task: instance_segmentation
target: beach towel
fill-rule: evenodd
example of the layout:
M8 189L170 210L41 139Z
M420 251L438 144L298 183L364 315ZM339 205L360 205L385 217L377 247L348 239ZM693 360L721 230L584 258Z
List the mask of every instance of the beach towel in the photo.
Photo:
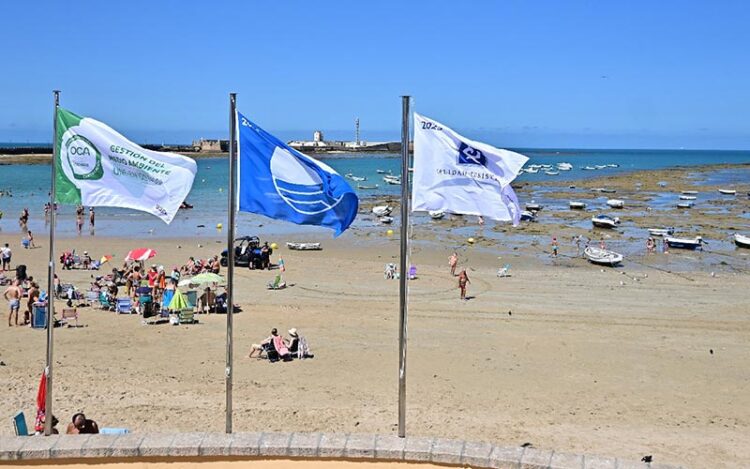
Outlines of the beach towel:
M280 336L274 336L273 339L273 345L277 352L280 356L284 356L289 354L289 351L283 340L284 339Z

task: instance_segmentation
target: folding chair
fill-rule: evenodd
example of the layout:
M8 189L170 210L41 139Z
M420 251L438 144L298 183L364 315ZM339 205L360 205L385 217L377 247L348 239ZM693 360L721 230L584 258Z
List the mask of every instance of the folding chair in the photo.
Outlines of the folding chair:
M192 324L196 322L194 316L194 312L192 308L189 308L178 311L178 316L179 324Z
M61 319L62 323L66 324L73 320L75 321L75 327L79 327L78 320L79 315L76 308L63 308L62 313Z
M13 421L14 428L16 436L32 436L28 432L28 428L26 422L24 412L20 412L14 416Z
M115 301L117 301L115 311L118 314L132 314L132 304L130 298L119 298Z

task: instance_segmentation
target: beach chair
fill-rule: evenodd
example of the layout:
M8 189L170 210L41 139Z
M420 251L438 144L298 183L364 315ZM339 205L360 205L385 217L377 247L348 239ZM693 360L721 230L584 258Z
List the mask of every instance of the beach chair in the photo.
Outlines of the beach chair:
M26 422L24 412L20 412L15 415L13 419L14 430L16 436L33 436L28 432L28 428Z
M115 312L118 314L132 314L132 304L131 299L126 297L127 298L118 298L116 303Z
M286 287L286 283L282 281L281 276L281 274L277 274L273 282L269 282L267 285L267 289L276 290L282 289Z
M39 303L34 303L32 306L32 310L31 327L37 329L46 328L47 324L47 309L45 304Z
M185 293L186 296L189 303L194 306L198 304L198 292L195 290L190 290Z
M511 276L510 271L511 266L510 264L506 264L501 268L499 269L497 273L497 277L509 277Z
M88 303L99 302L101 292L96 290L90 290L86 292L86 300Z
M417 270L416 266L412 265L413 266L410 266L408 273L408 278L409 280L413 280L417 278Z
M114 306L109 300L107 296L104 292L100 292L99 298L99 302L102 309L109 311L113 311L115 307Z
M74 327L79 327L78 320L79 316L76 308L63 308L62 312L61 321L63 324L67 324L72 321L76 322Z
M196 322L194 316L194 312L192 306L191 308L187 308L179 311L177 315L179 324L192 324Z

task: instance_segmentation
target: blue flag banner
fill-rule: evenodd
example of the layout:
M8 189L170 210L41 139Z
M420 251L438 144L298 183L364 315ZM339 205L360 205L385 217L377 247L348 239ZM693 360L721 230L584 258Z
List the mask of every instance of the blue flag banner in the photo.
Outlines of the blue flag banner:
M285 144L249 120L238 112L238 185L237 189L239 210L299 224L324 226L335 230L336 237L349 227L356 217L359 198L343 177L327 165L301 153Z

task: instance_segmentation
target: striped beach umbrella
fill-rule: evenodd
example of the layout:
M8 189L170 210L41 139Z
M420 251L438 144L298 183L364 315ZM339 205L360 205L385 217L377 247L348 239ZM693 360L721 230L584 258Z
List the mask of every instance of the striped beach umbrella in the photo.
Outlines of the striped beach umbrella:
M154 249L146 248L137 248L139 249L134 249L129 252L125 258L125 261L133 260L134 261L144 261L153 257L158 253Z

